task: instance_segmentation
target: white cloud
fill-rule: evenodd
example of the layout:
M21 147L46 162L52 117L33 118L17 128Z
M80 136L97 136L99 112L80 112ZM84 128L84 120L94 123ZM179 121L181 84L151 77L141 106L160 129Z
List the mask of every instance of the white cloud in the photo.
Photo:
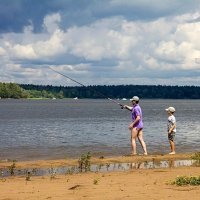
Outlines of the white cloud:
M59 30L59 24L61 20L61 17L59 13L53 13L55 14L48 15L44 18L43 25L44 29L45 29L50 33L54 33L58 28Z
M6 52L1 46L0 48L0 56L2 56L6 54Z
M11 59L18 59L23 60L21 59L30 60L47 60L50 58L60 54L64 52L65 51L65 47L63 45L63 31L59 29L56 23L57 23L58 19L60 19L59 14L54 14L51 16L47 16L44 21L45 25L45 26L49 32L48 33L36 34L33 32L33 28L32 26L28 26L24 28L24 32L21 34L14 33L6 35L5 33L2 42L4 45L4 51L7 51L7 53Z
M62 78L47 70L47 65L51 65L57 69L69 73L75 77L77 72L83 74L82 80L90 76L89 84L100 84L96 78L96 73L105 77L101 79L101 84L110 80L110 84L121 84L122 79L127 85L132 77L137 78L137 83L143 83L152 80L148 78L148 72L151 78L156 71L155 81L162 82L159 78L159 73L164 81L171 81L163 76L163 72L179 71L194 70L199 70L200 66L195 62L195 58L200 57L200 41L199 37L200 29L200 22L197 20L200 16L200 12L195 12L182 15L159 18L151 21L132 21L119 16L98 20L88 25L78 27L78 26L69 27L65 29L61 29L59 25L63 21L61 14L57 13L49 15L44 18L44 29L42 33L34 33L34 28L31 22L27 27L24 27L24 33L15 33L3 34L0 38L0 55L1 59L0 64L4 66L8 75L18 82L29 82L40 81L49 84L54 78L57 84ZM181 77L177 73L177 81L182 84ZM68 63L68 58L72 58L71 63ZM96 62L99 66L94 66ZM192 79L188 78L193 84ZM12 73L14 69L14 76Z
M60 29L54 31L50 37L43 41L42 40L37 42L34 44L32 44L33 47L36 53L38 58L42 60L43 58L45 61L45 57L53 57L59 54L61 54L65 52L65 47L63 45L63 33Z
M16 46L15 44L11 50L12 54L19 59L35 59L36 57L36 55L32 46L33 45L28 44L30 45L24 45L16 44Z
M133 35L131 36L123 31L121 26L123 25L124 20L117 18L112 18L110 19L102 20L95 23L90 26L79 27L75 27L67 31L66 36L66 41L70 41L70 51L73 55L83 57L88 60L115 59L126 59L129 55L129 49L134 46L137 42ZM117 23L113 23L114 20Z

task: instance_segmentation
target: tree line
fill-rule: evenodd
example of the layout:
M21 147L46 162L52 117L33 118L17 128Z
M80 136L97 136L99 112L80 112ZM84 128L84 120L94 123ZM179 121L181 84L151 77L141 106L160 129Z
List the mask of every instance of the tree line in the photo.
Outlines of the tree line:
M1 83L0 81L0 98L13 98L17 99L22 98L27 98L27 94L28 95L26 91L18 85L14 83Z
M52 92L44 89L40 90L32 89L26 89L21 86L21 85L14 83L1 83L0 81L0 98L12 98L16 99L25 98L63 98L64 96L62 91L58 92Z
M173 86L151 85L103 85L85 86L87 87L79 86L70 87L68 86L63 86L41 85L26 84L6 83L0 83L0 97L3 98L60 98L58 99L65 98L76 98L74 97L83 98L91 98L95 99L100 98L129 98L133 96L133 95L137 95L143 98L150 98L171 99L200 99L200 86Z
M87 87L81 86L76 86L72 87L66 86L55 86L49 85L45 86L43 85L39 85L21 84L20 86L26 90L31 90L42 91L44 90L53 94L59 94L60 97L67 98L72 98L76 97L81 98L93 98L93 99L110 97L108 98L129 98L133 96L133 95L137 95L143 98L150 98L173 99L200 99L200 86L178 86L146 85L101 85L85 86Z

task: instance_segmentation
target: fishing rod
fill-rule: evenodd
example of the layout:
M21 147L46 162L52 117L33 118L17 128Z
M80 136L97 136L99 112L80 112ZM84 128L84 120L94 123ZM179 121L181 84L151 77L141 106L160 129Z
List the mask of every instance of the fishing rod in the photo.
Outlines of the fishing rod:
M89 88L89 89L103 97L109 100L114 103L118 104L121 108L122 110L124 108L122 104L119 103L113 99L110 98L106 96L102 93L93 89L94 88ZM70 77L66 75L61 73L61 72L58 71L53 69L54 68L49 67L49 69L50 69L56 73L59 74L64 77L67 78L72 81L84 87L88 87L87 86L79 82L74 79L73 79Z

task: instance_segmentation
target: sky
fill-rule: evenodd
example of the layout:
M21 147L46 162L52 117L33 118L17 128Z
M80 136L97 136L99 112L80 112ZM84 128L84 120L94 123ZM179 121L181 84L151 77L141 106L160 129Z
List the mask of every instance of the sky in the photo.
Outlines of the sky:
M72 78L85 85L189 85L200 86L200 0L81 0L0 0L0 82L12 82L23 84L76 86L76 83L54 72L51 68Z

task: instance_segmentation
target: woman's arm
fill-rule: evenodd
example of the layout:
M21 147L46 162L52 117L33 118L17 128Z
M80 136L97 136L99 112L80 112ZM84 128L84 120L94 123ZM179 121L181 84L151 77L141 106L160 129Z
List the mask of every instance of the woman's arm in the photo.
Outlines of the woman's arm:
M125 105L122 107L128 110L131 111L132 111L133 107Z

